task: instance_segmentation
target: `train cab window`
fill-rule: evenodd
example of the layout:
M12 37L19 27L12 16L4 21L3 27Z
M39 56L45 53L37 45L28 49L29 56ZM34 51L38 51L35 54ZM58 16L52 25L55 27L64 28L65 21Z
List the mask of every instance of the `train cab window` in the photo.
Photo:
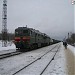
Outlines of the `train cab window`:
M18 34L17 30L15 33L16 34Z
M30 37L32 35L32 31L30 31Z
M34 35L37 36L37 33Z
M15 36L22 36L22 31L18 30L15 31Z
M31 33L32 35L32 30Z
M28 30L23 30L23 33L28 33Z
M33 38L35 36L35 32L33 32L32 34Z
M30 35L28 30L23 30L23 36L29 36Z
M32 30L31 33L32 35Z

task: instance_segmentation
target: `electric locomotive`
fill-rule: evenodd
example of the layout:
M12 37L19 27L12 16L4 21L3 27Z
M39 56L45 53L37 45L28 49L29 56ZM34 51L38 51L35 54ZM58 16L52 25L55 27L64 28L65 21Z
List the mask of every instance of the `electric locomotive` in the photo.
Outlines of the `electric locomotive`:
M32 28L24 27L19 27L15 29L15 42L16 48L21 49L33 49L45 46L50 45L50 37L44 33L42 33L39 31Z

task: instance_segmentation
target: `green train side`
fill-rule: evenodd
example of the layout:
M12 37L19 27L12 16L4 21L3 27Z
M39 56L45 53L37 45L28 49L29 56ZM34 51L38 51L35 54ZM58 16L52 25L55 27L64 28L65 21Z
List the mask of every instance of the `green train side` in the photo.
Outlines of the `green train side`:
M16 48L21 49L33 49L46 46L50 45L51 41L50 43L51 38L47 35L45 33L41 33L41 32L32 28L22 27L17 27L19 28L15 29L15 42Z

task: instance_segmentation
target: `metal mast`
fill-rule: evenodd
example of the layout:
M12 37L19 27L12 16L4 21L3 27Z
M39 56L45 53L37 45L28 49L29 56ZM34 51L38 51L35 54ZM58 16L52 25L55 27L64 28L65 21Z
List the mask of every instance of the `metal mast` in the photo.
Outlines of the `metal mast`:
M3 5L2 18L2 46L6 47L7 45L7 0L3 0Z

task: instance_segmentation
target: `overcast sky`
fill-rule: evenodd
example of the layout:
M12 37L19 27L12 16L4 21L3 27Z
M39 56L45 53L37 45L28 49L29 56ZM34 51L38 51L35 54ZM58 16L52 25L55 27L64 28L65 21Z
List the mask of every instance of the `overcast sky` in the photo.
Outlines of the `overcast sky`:
M74 7L71 3L71 0L6 0L8 1L7 4L8 4L7 7L8 10L6 11L8 12L7 15L8 15L7 18L8 18L7 20L8 32L14 32L15 28L24 26L28 25L28 27L36 29L40 31L49 35L50 37L58 39L63 39L66 35L67 37L68 32L74 32ZM0 33L2 29L2 1L4 0L0 0Z

